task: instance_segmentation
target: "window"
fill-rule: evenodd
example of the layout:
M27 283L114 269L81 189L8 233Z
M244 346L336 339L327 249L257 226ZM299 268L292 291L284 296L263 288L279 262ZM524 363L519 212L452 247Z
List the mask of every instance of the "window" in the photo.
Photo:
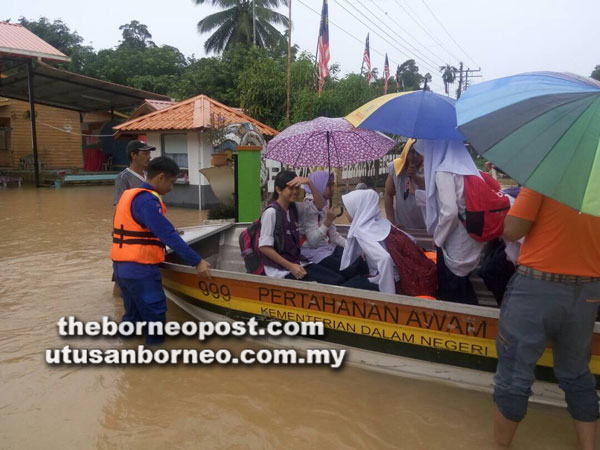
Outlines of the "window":
M187 134L162 134L162 140L163 154L173 159L181 169L188 169L188 157L187 138Z
M9 132L10 128L8 126L4 126L0 124L0 151L8 151L9 149Z

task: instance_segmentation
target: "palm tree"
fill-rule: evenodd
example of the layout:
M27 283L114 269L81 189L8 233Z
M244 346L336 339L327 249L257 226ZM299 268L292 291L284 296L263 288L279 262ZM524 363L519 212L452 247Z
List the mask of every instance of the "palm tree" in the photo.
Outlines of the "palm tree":
M456 78L456 72L459 70L455 67L448 64L444 66L440 66L440 72L442 73L442 77L444 84L446 94L449 95L449 85L453 84Z
M206 52L221 52L238 43L251 45L253 41L253 5L254 7L256 34L256 46L270 48L281 44L286 38L272 24L281 24L288 27L288 17L271 9L288 4L286 0L194 0L197 5L207 3L224 9L221 11L207 16L198 22L197 26L199 33L213 32L211 36L205 41L204 48Z

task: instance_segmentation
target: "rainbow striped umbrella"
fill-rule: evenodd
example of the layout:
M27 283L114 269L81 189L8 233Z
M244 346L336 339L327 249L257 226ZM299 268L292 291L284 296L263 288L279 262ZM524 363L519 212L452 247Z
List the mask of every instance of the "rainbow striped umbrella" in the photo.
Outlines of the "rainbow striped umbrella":
M345 117L351 124L358 128L374 130L411 138L439 140L465 140L464 136L457 130L455 103L454 99L428 91L419 90L389 94L381 96L363 105Z
M458 126L476 151L521 184L587 214L600 216L600 82L589 78L566 73L537 72L516 75L474 85L465 92L456 105Z

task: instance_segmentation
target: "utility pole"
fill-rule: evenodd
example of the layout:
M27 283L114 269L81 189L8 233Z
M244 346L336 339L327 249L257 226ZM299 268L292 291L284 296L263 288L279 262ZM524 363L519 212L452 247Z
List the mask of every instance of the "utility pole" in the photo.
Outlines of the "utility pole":
M256 47L256 23L255 6L256 0L252 0L252 12L253 32L253 46Z
M460 66L459 73L459 86L457 92L457 99L460 98L462 92L463 80L463 62L460 62L459 68Z
M291 36L292 22L292 0L288 0L289 9L288 26L288 50L287 73L287 96L286 119L286 127L290 125L290 114L291 92L291 45L292 40Z
M464 90L466 90L470 84L469 80L469 76L471 78L480 78L483 76L479 74L481 72L481 68L472 70L468 68L465 72L465 81ZM472 75L475 74L477 75Z

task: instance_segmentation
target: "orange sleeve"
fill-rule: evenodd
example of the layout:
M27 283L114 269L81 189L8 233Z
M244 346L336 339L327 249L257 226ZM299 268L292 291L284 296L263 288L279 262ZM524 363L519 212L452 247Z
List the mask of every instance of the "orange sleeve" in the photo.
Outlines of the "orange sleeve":
M527 188L522 188L513 205L507 214L512 216L533 222L536 218L543 199L542 195Z

